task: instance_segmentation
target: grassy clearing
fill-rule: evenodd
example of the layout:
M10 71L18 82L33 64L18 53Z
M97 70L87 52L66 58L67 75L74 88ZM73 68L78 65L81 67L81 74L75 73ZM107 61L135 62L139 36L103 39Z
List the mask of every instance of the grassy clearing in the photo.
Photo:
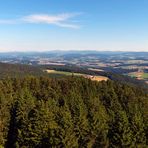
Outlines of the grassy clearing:
M107 77L101 76L95 76L78 73L75 73L62 71L50 70L46 70L48 74L49 73L51 76L55 76L53 75L58 76L73 76L71 75L77 76L81 76L92 80L93 81L106 81L109 79Z
M89 68L87 69L93 71L99 71L97 72L103 71L105 71L101 69Z
M107 81L109 79L107 77L101 76L93 76L95 77L91 78L91 80L96 81Z
M56 74L69 76L73 75L78 76L82 76L84 74L79 73L75 73L62 71L51 70L47 70L46 69L47 73L52 74Z

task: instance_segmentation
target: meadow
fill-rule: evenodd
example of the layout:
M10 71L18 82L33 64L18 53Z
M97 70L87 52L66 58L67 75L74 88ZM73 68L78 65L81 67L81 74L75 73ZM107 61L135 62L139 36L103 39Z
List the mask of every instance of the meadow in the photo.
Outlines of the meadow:
M64 76L81 76L92 80L93 81L106 81L109 79L107 77L101 76L96 76L95 74L95 76L84 74L79 73L75 73L63 71L50 70L46 70L48 74L52 76L52 77L57 76L55 77L59 76L57 77Z

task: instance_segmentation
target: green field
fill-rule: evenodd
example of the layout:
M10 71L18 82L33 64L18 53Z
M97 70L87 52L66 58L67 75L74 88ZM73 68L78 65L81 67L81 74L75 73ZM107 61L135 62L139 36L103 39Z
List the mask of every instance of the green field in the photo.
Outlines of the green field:
M60 75L69 76L73 75L78 76L83 76L84 74L79 73L75 73L62 71L51 70L47 70L48 74L53 74Z
M148 73L143 73L142 78L144 79L148 79Z
M131 77L135 77L141 79L148 79L148 73L134 72L132 73L127 74Z

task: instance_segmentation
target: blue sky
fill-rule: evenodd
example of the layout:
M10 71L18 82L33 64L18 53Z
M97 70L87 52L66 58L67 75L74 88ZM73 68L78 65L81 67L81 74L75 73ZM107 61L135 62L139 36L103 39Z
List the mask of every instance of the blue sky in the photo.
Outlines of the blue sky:
M32 51L67 50L94 50L137 51L148 51L148 0L0 0L0 51Z

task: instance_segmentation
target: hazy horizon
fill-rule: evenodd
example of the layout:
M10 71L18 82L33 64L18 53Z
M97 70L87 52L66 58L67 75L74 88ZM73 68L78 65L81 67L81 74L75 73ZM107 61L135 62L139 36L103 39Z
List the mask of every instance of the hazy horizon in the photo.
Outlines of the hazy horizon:
M63 0L60 2L57 0L45 0L37 2L34 0L29 0L21 1L17 0L9 1L11 0L1 1L0 10L0 52L20 52L45 51L62 50L67 51L71 50L86 51L90 50L103 51L119 51L148 52L148 20L147 16L148 12L148 1L144 0L123 0L125 1L107 0L102 1L100 0L96 0L92 1L88 0L74 0L76 1Z
M43 51L33 50L26 51L16 50L12 51L8 50L10 51L0 51L0 53L37 53L52 52L91 52L89 53L94 52L122 52L120 53L127 52L138 52L136 53L141 52L148 52L148 51L144 51L140 50L141 51L136 50L138 51L126 50L128 51L122 50L41 50Z

